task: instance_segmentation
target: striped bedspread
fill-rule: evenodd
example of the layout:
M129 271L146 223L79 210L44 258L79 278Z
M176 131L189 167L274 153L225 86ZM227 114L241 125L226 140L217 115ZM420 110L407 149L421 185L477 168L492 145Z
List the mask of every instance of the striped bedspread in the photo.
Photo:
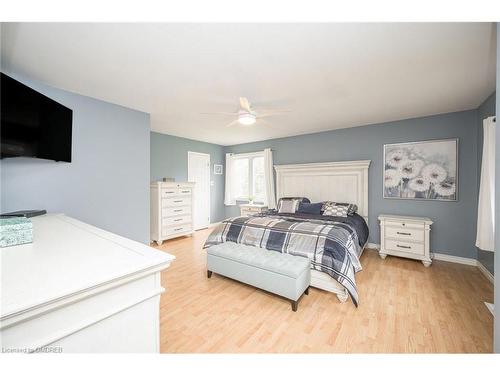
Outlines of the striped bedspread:
M330 222L293 218L276 215L264 215L262 216L238 217L228 219L219 224L210 235L205 243L204 248L219 244L228 241L309 258L311 262L311 268L328 274L347 289L355 306L358 307L358 296L354 273L362 269L359 261L360 245L356 231L349 224L340 222Z

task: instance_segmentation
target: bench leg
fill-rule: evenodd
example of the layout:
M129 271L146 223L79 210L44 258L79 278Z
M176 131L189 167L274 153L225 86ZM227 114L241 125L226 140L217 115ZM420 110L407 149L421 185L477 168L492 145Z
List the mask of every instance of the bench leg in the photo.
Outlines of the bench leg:
M308 286L304 293L307 295L309 294L309 288Z
M298 305L298 301L293 301L292 299L291 304L293 313L294 312L298 311L297 310Z
M212 274L212 271L208 270L207 271L207 278L211 278Z

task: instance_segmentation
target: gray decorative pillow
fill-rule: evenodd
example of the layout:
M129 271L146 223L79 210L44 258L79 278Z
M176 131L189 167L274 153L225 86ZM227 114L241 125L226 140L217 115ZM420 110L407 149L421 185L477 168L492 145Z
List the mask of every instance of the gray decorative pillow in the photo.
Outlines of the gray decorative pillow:
M356 204L348 204L348 215L351 216L357 212L358 208Z
M327 201L323 203L322 211L323 211L322 215L331 216L336 216L343 217L350 216L357 212L357 205L353 204L345 203L340 203Z
M347 217L348 215L348 206L338 205L334 202L325 202L323 205L323 211L322 215L328 216Z
M278 203L278 213L294 213L297 211L298 207L301 202L306 202L306 203L310 202L309 199L302 197L289 197L285 198L280 198L279 202Z
M351 216L358 212L358 206L353 203L343 203L327 201L325 202L323 202L323 206L321 209L322 212L325 211L326 205L335 206L343 206L347 207L347 215Z

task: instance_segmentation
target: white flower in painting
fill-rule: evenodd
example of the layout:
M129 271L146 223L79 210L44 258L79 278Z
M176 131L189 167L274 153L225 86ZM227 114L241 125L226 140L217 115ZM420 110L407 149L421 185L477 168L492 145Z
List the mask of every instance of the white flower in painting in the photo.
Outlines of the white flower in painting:
M422 169L422 177L423 177L429 181L431 183L435 183L433 184L439 183L445 180L447 176L447 172L444 168L437 164L429 164Z
M387 169L386 171L385 169L384 182L384 186L388 188L392 188L398 186L400 183L401 179L401 175L399 171L395 169Z
M416 178L414 177L418 176L424 164L425 163L421 160L417 159L418 160L408 160L398 168L401 174L402 178L409 179Z
M456 190L456 186L454 183L450 182L440 182L434 186L434 191L439 195L445 197L450 196L454 194Z
M402 150L400 148L389 153L386 157L386 163L390 166L394 168L397 168L401 166L406 160L406 153Z
M410 180L408 185L411 190L418 192L423 192L429 189L430 185L430 183L428 180L421 177L418 177L411 180Z

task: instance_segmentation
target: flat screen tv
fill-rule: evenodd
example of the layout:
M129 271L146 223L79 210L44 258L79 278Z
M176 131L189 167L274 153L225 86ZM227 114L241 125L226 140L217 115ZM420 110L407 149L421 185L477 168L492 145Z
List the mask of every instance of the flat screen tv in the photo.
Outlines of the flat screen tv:
M31 157L58 161L71 162L72 140L72 110L0 72L0 106L0 136L1 158L20 157Z

